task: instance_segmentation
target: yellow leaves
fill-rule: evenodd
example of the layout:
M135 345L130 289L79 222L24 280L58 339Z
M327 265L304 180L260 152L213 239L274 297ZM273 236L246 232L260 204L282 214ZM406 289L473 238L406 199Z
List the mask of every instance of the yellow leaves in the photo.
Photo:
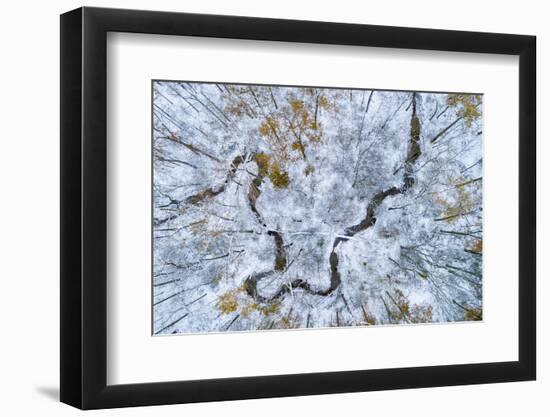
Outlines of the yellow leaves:
M479 108L481 104L481 95L461 94L449 94L447 98L447 104L451 107L457 109L457 115L464 118L467 126L471 126L472 122L481 116Z
M289 102L293 113L299 113L304 111L304 105L303 101L295 99L291 99Z
M267 316L278 313L280 309L280 301L276 300L275 300L260 306L258 306L258 309L263 315Z
M469 104L463 109L462 114L465 118L468 125L471 125L472 121L477 118L481 116L481 114L477 109L477 108L470 104Z
M369 325L375 325L376 323L375 317L374 316L369 314L365 316L365 322Z
M237 104L229 105L225 108L225 112L227 112L236 116L240 117L245 114L244 107L245 106L241 103L235 103Z
M293 115L290 125L291 130L303 132L305 130L313 124L316 125L315 121L312 122L309 110L303 101L295 99L292 99L289 101Z
M286 100L276 99L279 105L275 108L269 104L272 100L268 98L260 101L267 104L263 107L264 118L259 124L258 129L259 133L270 147L270 151L275 159L281 162L286 161L295 161L299 159L307 160L305 148L310 143L314 144L322 141L323 133L318 113L322 110L332 111L336 108L326 95L321 94L319 89L304 88L286 97ZM256 96L262 96L257 91ZM258 107L257 103L254 107Z
M472 307L467 305L463 305L456 303L454 303L460 306L464 311L464 320L469 321L481 321L483 318L483 311L481 307L475 308Z
M482 253L483 245L483 244L481 239L477 240L475 242L470 248L471 251L477 253Z
M274 187L279 188L286 188L289 184L289 177L287 172L282 169L280 163L277 161L272 160L271 156L265 153L258 153L254 155L253 159L256 163L258 167L258 176L262 178L268 176ZM259 182L261 185L261 180Z
M277 119L273 117L269 116L260 124L259 131L262 136L264 136L277 135L278 123Z
M474 207L474 202L471 194L463 187L459 187L455 189L457 194L456 204L450 209L450 213L447 215L455 215L457 214L471 211Z
M445 218L449 217L446 222L451 223L457 220L459 215L473 210L475 206L475 199L466 187L459 185L464 182L464 178L461 177L457 180L449 184L455 187L451 190L450 201L439 194L435 194L433 198L434 203L441 209L441 215Z
M364 322L368 325L374 325L376 324L376 320L374 316L371 314L369 310L368 310L363 306L361 306L362 309Z
M290 329L299 328L300 326L301 321L299 316L297 315L292 315L288 315L283 317L274 325L278 328L281 329Z
M275 300L264 303L252 302L249 297L244 294L245 292L244 287L240 287L227 292L218 297L217 306L218 310L224 314L229 314L237 312L244 318L248 317L256 311L265 316L276 314L279 312L281 304L279 300Z
M252 86L245 86L233 85L227 84L226 87L231 93L237 96L241 96L249 93L251 87L255 89L257 87Z
M429 323L433 322L433 309L431 305L424 306L415 304L411 307L410 312L410 318L411 322L416 323Z
M395 294L397 299L397 303L400 311L402 315L408 315L409 313L409 303L407 299L405 298L403 293L399 290L395 290Z
M308 106L304 101L293 99L289 101L293 115L289 125L291 130L294 132L294 136L300 138L307 139L312 142L319 142L322 136L321 125L317 119L318 107L326 109L332 108L325 96L321 95L316 99L318 103L310 102ZM301 148L293 144L292 149L302 152Z
M269 173L269 177L274 187L279 188L286 188L289 184L289 177L287 173L283 170L281 168L278 162L275 161L271 164Z
M309 113L306 111L302 111L300 117L301 115L301 124L304 126L308 126L309 122Z
M409 317L409 301L405 298L403 293L399 289L395 289L393 298L387 291L387 294L392 302L395 308L389 311L389 314L392 319L399 321Z
M321 108L325 110L330 110L333 106L329 101L324 95L320 95L318 99L318 103Z
M465 97L465 95L455 94L449 94L447 98L447 104L451 107L456 107Z
M300 152L304 152L305 147L304 147L303 143L299 142L300 141L296 141L292 143L291 148Z
M264 177L268 174L270 162L270 157L268 154L264 153L256 153L253 158L253 159L256 163L258 167L258 174L260 177Z
M238 295L241 290L241 288L229 291L223 294L218 298L217 307L223 314L229 314L233 312L237 311L238 305Z
M270 134L271 130L271 129L268 122L266 121L265 121L260 125L259 130L260 134L263 136L267 136Z
M252 304L248 304L242 307L240 311L240 315L244 318L247 318L253 311L257 311L259 308L259 304L257 303L250 303Z
M245 294L246 290L244 285L242 286L226 292L219 296L216 306L223 314L228 314L239 311L239 312L243 317L247 317L252 311L259 309L259 304L255 303L250 303L248 298Z
M396 308L390 310L390 314L391 318L398 321L406 319L412 323L428 323L433 321L433 309L431 305L410 304L409 300L405 296L399 289L396 289L393 297L388 293L388 295Z
M466 310L465 315L465 320L470 321L478 321L482 320L482 310L481 308L473 309L470 308Z

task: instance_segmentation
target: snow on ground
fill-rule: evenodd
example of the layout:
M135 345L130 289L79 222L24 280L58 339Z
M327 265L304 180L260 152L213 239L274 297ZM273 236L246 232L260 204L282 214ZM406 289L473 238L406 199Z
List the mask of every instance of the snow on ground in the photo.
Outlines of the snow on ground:
M153 102L154 198L153 322L155 334L461 321L482 319L482 96L473 95L171 82L155 81ZM379 193L393 189L382 198Z

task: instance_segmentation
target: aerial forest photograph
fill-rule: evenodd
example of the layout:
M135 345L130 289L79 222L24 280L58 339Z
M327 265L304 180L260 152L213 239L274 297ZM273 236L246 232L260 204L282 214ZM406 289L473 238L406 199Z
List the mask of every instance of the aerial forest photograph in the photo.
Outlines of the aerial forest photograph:
M483 320L483 94L470 92L431 92L325 87L216 83L211 82L152 80L152 335L162 335L343 327L472 322Z

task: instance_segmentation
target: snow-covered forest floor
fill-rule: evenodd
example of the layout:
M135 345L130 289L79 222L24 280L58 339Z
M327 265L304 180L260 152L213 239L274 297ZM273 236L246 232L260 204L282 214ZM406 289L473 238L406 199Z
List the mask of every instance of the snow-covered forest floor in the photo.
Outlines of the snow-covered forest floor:
M478 95L153 81L153 203L154 207L153 332L160 334L466 321L482 319L482 95Z

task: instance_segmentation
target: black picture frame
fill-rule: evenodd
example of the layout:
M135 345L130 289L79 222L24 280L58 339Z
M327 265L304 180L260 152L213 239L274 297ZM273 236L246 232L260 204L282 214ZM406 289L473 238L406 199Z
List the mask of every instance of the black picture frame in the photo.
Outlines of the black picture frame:
M61 200L61 401L82 409L89 409L275 397L533 380L536 376L536 48L536 38L532 36L439 30L226 16L94 8L84 7L61 15ZM519 56L519 294L519 361L505 362L266 376L120 385L107 385L107 172L106 49L108 32L121 32L277 41L514 55Z

